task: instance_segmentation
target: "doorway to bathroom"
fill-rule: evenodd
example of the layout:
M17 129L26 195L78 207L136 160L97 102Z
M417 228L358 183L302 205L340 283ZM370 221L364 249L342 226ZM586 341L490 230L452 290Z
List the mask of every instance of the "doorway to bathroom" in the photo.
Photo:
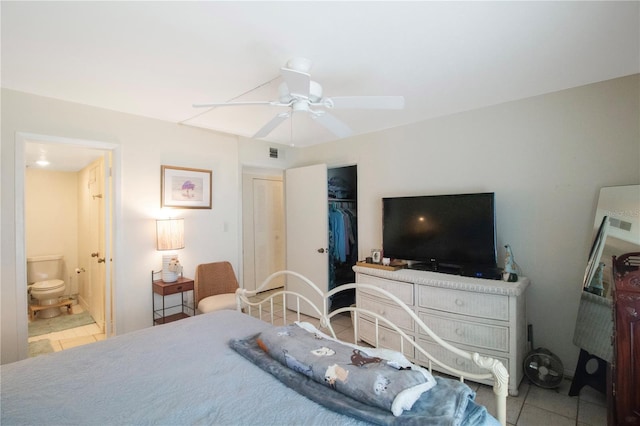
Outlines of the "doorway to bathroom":
M24 252L25 262L34 257L53 254L62 255L62 272L59 278L65 282L65 289L61 301L71 300L72 304L68 313L65 305L58 317L40 320L36 319L27 320L27 355L31 355L67 349L71 347L97 341L113 333L113 295L111 281L113 267L112 244L112 151L111 144L37 135L25 135L22 142L25 171L22 182L24 202ZM45 167L37 163L49 162ZM27 305L32 298L27 294ZM24 292L28 291L24 280Z

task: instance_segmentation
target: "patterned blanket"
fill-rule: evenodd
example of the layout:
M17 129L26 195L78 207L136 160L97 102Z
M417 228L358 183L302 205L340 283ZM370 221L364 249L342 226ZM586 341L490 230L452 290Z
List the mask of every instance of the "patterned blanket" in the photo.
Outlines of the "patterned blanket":
M257 339L257 344L267 353L284 365L336 391L349 396L366 404L389 410L397 417L405 410L410 410L417 399L436 384L435 380L427 370L410 362L400 353L393 351L362 347L341 342L321 332L308 323L298 323L274 328L263 332Z
M312 379L305 375L287 367L274 359L257 345L258 334L242 339L232 339L229 343L230 347L260 368L274 376L284 384L314 402L335 412L361 420L371 424L393 426L500 426L497 420L490 415L484 407L474 402L475 393L465 384L458 380L436 377L436 386L421 396L410 411L406 411L400 416L395 416L388 410L369 405L334 390Z

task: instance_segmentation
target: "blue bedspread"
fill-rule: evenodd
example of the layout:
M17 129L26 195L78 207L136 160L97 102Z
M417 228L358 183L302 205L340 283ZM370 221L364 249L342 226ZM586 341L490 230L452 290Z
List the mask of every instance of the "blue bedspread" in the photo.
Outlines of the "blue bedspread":
M225 310L189 318L172 323L133 332L92 344L0 366L0 422L1 426L18 425L280 425L292 424L349 426L385 422L372 415L353 416L353 407L346 403L338 410L326 408L285 385L229 347L229 340L257 334L270 327L267 323L235 311ZM444 424L436 418L426 424Z
M238 312L227 310L194 317L164 325L133 332L92 344L0 366L0 422L1 426L18 425L172 425L281 425L290 424L321 425L363 425L362 421L328 410L290 389L228 347L229 339L255 334L267 328L269 324Z

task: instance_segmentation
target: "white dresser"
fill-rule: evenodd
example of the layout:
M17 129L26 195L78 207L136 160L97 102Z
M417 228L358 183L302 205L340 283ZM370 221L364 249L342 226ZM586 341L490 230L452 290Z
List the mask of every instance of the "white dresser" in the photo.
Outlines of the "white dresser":
M527 349L527 330L525 306L525 291L530 281L523 277L514 283L407 269L389 271L355 265L356 281L381 287L401 299L438 335L459 348L495 358L503 362L509 373L509 394L515 397L518 393L518 386L523 376L522 365ZM426 334L416 332L412 319L403 311L396 309L384 299L362 290L357 295L356 304L388 318L404 330L435 356L450 365L469 371L477 371L470 361L455 356L434 343ZM378 337L380 346L400 351L400 337L391 330L381 330ZM362 317L358 327L359 339L375 345L374 324ZM405 345L404 352L413 362L426 363L426 359L416 358L412 347Z

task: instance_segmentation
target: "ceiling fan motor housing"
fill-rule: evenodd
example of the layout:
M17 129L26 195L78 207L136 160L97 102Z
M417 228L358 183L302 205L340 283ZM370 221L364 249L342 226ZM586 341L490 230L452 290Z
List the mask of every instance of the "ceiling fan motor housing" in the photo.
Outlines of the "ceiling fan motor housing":
M311 103L315 103L319 102L322 98L322 86L318 83L314 81L309 81L309 93L308 97L297 95L292 95L286 83L282 83L278 88L279 101L283 104L288 104L295 100L303 100L307 101Z
M302 72L307 73L311 70L312 63L309 59L301 57L294 57L287 62L286 66L291 69Z

